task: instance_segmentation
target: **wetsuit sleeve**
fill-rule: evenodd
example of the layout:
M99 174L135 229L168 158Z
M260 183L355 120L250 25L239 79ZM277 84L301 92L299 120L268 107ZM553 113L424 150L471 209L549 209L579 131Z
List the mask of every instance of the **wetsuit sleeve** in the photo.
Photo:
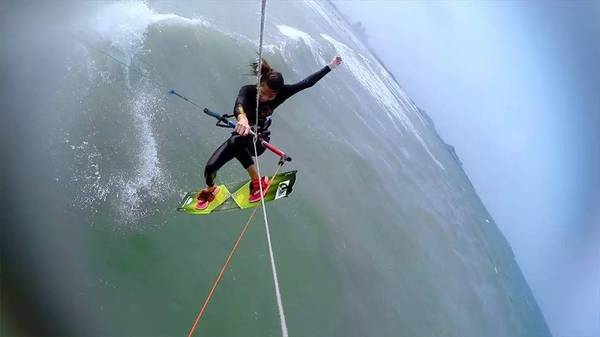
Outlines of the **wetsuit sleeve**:
M235 102L233 114L234 114L236 118L237 118L239 114L238 107L241 106L243 107L247 101L248 95L248 87L246 86L242 86L239 91L238 96Z
M303 80L297 83L285 86L285 88L283 100L287 99L296 93L300 91L311 87L315 84L328 73L332 70L328 66L324 66L323 68L316 72L312 74Z

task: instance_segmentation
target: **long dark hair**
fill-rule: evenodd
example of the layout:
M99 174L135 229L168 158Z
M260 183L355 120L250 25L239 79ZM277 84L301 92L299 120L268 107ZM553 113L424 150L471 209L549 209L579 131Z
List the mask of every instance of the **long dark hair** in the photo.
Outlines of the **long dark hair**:
M266 82L269 87L273 90L277 91L283 87L284 83L283 77L281 73L275 71L263 57L262 60L262 67L260 67L261 71L261 83ZM251 70L254 76L258 75L259 63L255 61L250 64Z

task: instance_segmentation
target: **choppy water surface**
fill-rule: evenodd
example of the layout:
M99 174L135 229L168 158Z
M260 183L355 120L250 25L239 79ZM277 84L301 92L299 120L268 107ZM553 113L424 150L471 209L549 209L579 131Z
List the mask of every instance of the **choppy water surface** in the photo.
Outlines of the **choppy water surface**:
M33 152L22 152L42 172L26 184L43 188L39 195L48 209L25 216L30 226L18 230L30 235L26 246L37 262L30 267L47 281L32 281L32 287L46 289L47 308L60 304L56 313L65 323L62 331L92 335L129 336L169 336L186 334L212 281L249 212L241 211L202 217L187 216L174 210L185 191L202 186L202 169L209 155L229 134L191 105L164 93L172 87L199 103L218 111L230 112L239 87L252 82L247 64L257 55L258 7L254 2L151 3L132 2L104 2L71 6L20 9L32 29L22 37L45 40L21 61L46 67L39 75L22 69L16 73L39 97L26 104L31 125L22 136L42 138ZM314 86L286 102L275 112L272 141L294 157L288 168L300 170L293 197L267 205L290 336L541 336L550 334L508 245L477 196L460 165L437 134L426 114L420 111L366 48L350 32L348 27L328 2L269 2L265 41L265 57L292 83L319 69L335 55L341 55L345 63ZM196 336L276 336L280 331L262 220L257 217L234 259L201 324ZM244 179L245 173L234 160L218 174L222 183ZM268 153L260 157L263 171L274 171L277 158ZM49 46L55 51L43 61L32 53ZM128 68L96 50L101 50L127 64ZM36 81L37 76L48 76L52 81ZM28 200L25 195L15 198L15 203ZM52 30L35 32L50 23ZM21 214L29 214L21 203Z

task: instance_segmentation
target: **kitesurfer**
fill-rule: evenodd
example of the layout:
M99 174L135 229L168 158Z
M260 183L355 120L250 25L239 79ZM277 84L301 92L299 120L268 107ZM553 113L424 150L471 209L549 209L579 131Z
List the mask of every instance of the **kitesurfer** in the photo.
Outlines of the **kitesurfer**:
M342 62L341 56L335 56L330 63L315 73L295 84L285 84L282 74L276 71L262 58L260 91L258 113L258 125L256 125L256 101L257 89L256 85L246 85L241 87L232 112L237 120L236 130L232 134L213 154L207 162L204 172L207 187L198 193L196 209L205 209L218 193L220 189L215 184L216 173L223 165L235 157L247 171L251 179L249 197L249 202L255 202L260 200L268 189L268 177L259 178L252 156L254 155L253 137L250 133L251 128L258 132L259 137L268 142L270 137L270 132L271 118L274 110L287 99L301 90L309 88ZM261 155L266 149L257 141L256 146L257 154ZM251 64L254 75L258 73L258 62ZM262 184L263 195L259 192Z

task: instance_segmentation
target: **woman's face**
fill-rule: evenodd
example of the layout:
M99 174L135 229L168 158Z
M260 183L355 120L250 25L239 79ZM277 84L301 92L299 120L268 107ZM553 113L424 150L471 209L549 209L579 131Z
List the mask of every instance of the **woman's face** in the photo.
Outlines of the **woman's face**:
M262 82L260 88L260 93L259 100L262 102L270 101L274 99L276 97L277 93L277 92L269 88L266 82Z

